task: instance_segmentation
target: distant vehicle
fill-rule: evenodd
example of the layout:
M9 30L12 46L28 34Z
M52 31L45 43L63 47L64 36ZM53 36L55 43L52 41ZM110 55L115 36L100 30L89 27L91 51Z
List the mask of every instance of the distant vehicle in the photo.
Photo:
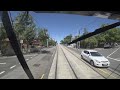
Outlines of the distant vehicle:
M40 49L34 46L31 46L30 53L33 53L40 52Z
M104 44L104 48L111 48L113 47L109 44Z
M118 43L114 43L114 47L119 47Z
M70 45L66 46L69 47L73 47Z
M96 51L94 50L84 50L83 52L82 50L81 57L81 58L87 60L92 66L103 67L109 67L110 65L110 64L109 60Z

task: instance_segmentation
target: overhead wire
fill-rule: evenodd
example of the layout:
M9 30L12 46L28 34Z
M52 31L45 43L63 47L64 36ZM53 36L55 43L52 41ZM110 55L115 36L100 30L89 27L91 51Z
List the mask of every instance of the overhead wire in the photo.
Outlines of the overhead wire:
M120 64L118 65L117 66L111 73L107 78L108 78L119 68ZM89 26L94 23L97 19L96 17L96 19L89 23L84 25L85 27L86 25ZM85 28L83 27L78 30ZM120 76L119 74L118 78ZM120 20L119 19L119 21L120 21Z
M22 53L19 46L16 36L11 24L11 19L10 21L9 15L7 11L5 11L3 12L2 21L4 26L8 37L10 41L12 47L15 52L15 54L16 54L19 61L22 66L22 67L29 78L30 79L34 79L34 78L28 66Z

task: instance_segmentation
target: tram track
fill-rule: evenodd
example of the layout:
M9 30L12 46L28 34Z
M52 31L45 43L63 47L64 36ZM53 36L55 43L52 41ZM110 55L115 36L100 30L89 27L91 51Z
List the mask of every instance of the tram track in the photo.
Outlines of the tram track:
M65 54L65 53L61 47L57 47L57 49L56 53L57 53L56 57L56 61L55 74L55 79L58 79L57 75L58 77L58 71L59 69L58 68L59 56L60 58L59 54L58 49L61 49L62 52L64 56L63 56L65 61L66 61L68 65L66 66L70 69L68 70L71 70L75 78L73 79L78 79L78 77L70 63L68 59ZM62 66L61 65L61 67L62 67ZM71 77L71 79L72 79L72 78Z
M104 78L107 79L120 79L120 74L119 74L115 72L109 68L99 68L91 66L89 63L79 57L81 56L79 55L80 56L76 55L77 53L73 51L68 49L67 47L63 46L64 48L76 57L80 60L87 65L96 72ZM73 52L74 52L74 53L73 54ZM113 74L113 72L114 72L114 73Z

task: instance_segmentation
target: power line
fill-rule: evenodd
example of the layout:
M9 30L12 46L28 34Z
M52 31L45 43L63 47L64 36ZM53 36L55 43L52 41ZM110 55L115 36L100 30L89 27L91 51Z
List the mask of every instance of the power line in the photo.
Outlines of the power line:
M91 22L86 24L82 26L79 30L82 30L85 26L89 26L98 20L97 19L97 18L91 21Z

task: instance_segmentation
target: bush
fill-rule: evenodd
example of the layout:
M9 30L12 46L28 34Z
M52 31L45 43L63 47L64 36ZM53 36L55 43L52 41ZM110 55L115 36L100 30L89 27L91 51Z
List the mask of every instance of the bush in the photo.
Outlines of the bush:
M11 56L15 55L15 53L13 49L12 48L9 43L3 42L1 45L1 54L4 56Z
M14 56L15 54L14 50L11 48L9 48L7 49L5 54L7 55L5 56Z
M1 50L1 54L4 56L11 56L15 55L15 53L13 49L9 47L5 48Z

